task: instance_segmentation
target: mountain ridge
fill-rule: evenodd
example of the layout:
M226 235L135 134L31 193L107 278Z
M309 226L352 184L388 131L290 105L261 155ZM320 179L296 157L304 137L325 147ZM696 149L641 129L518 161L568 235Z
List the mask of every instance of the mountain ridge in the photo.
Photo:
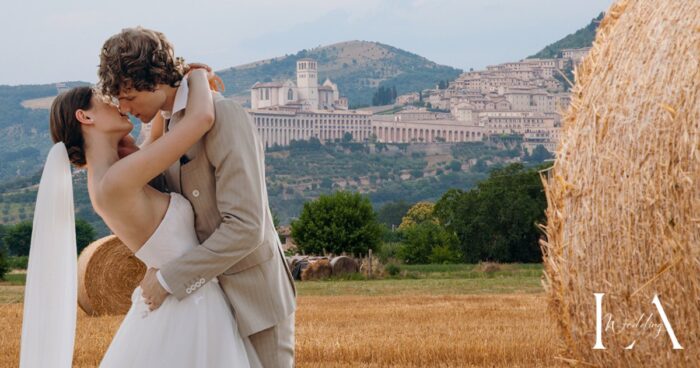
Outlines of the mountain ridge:
M352 40L301 50L295 54L260 60L216 71L223 79L227 89L226 94L244 99L254 83L260 82L296 80L296 61L303 58L314 58L318 64L318 79L321 84L327 77L338 85L341 94L347 97L351 106L369 105L373 94L379 86L395 86L399 94L433 87L441 79L451 80L460 75L463 70L438 64L422 56L385 44L373 41Z

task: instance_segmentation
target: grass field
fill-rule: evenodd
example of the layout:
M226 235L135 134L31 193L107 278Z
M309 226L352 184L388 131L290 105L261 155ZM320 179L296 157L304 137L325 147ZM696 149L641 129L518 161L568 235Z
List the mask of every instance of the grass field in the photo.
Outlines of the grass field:
M540 283L541 265L502 265L500 271L485 273L474 265L418 265L402 267L402 276L379 280L355 279L299 282L296 319L296 350L298 367L553 367L558 365L554 324L546 318L546 304ZM18 362L22 307L21 300L24 274L12 274L7 281L0 283L0 349L2 356L0 367L16 367ZM79 315L74 367L96 367L123 317L88 317L81 311Z

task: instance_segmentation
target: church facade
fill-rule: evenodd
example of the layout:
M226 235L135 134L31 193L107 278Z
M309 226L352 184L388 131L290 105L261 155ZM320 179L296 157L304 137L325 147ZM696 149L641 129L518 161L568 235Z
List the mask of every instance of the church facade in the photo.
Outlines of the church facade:
M346 98L340 96L338 86L327 78L322 85L318 85L318 70L316 61L309 58L297 60L296 73L296 83L290 80L264 83L258 82L251 87L251 106L253 110L276 107L287 107L305 111L330 110L347 110L348 106Z

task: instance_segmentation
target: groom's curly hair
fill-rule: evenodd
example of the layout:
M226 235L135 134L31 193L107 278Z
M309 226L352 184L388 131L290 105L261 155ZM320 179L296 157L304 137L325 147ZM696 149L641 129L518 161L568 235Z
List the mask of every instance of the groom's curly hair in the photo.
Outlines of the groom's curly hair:
M100 80L99 84L102 94L109 96L118 96L121 91L125 89L133 88L139 91L153 91L158 84L165 84L173 87L177 87L185 74L187 66L182 58L175 57L173 45L165 38L164 33L140 27L127 28L107 40L102 47L98 75Z

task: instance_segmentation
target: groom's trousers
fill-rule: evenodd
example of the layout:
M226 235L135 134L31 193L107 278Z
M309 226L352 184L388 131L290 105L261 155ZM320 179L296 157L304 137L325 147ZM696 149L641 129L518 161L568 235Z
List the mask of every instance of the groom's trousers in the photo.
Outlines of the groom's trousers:
M289 317L272 327L261 331L249 336L249 338L255 350L254 352L248 351L247 354L256 354L263 367L264 368L294 368L295 352L294 330L295 326L295 313L292 313Z

